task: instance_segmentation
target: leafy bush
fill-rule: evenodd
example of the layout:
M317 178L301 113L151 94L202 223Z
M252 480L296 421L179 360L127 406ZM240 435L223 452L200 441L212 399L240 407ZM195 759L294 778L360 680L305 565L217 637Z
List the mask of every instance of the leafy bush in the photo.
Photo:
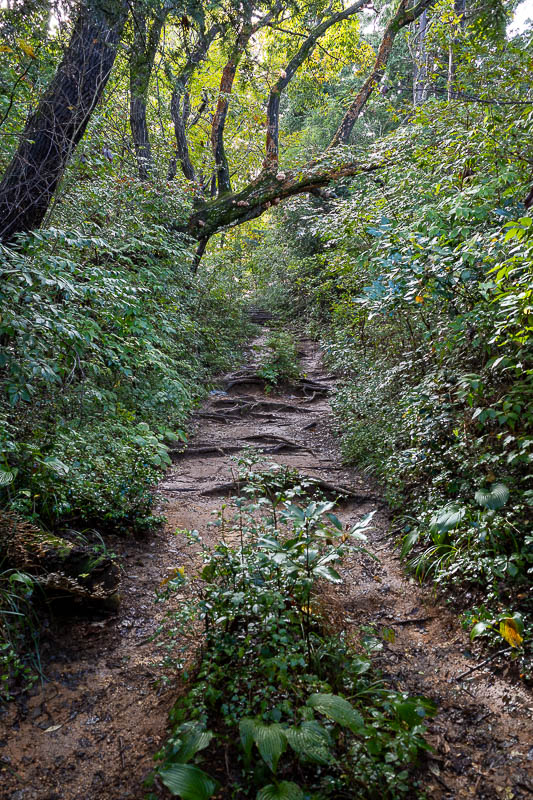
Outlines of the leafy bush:
M270 336L266 344L268 351L258 370L258 374L271 386L276 386L283 383L288 383L297 379L300 375L300 370L297 347L293 336L289 333L285 331L279 331Z
M247 330L242 323L241 304L225 299L223 290L210 275L193 276L186 242L170 228L188 204L179 189L146 185L108 175L95 182L74 186L63 209L65 227L42 230L20 239L17 248L2 248L0 303L0 336L4 348L0 357L0 501L48 525L88 523L115 526L143 525L150 517L153 487L161 470L168 466L167 444L184 437L185 421L200 397L210 373L230 365Z
M40 672L40 663L38 642L39 624L32 601L36 583L31 576L21 571L8 569L0 572L0 701L12 700L15 685L26 687L33 685L36 681Z

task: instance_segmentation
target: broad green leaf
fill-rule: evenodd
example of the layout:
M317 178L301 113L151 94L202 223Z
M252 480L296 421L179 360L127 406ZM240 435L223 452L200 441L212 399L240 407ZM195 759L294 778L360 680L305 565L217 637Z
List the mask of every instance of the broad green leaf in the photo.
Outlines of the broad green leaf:
M417 542L419 538L419 531L412 531L403 538L402 543L401 554L400 552L401 558L406 557L413 547Z
M257 723L254 719L244 718L239 721L239 730L241 742L247 761L249 761L254 741L254 736Z
M342 583L343 581L342 577L339 574L334 568L328 565L319 565L313 570L314 574L324 578L333 583Z
M490 488L491 489L482 488L475 492L475 500L480 505L491 510L496 510L502 508L507 502L509 498L509 489L504 483L493 483Z
M337 516L332 513L327 513L326 515L329 520L334 526L336 528L340 531L342 531L343 527L341 522L338 518Z
M356 733L361 732L364 727L364 722L361 716L352 706L347 700L337 695L319 693L310 696L307 701L307 705L336 722L340 725L348 728Z
M293 726L285 730L287 740L291 748L299 755L309 759L318 763L327 764L332 760L332 755L330 751L331 740L329 735L325 728L316 721L305 721L299 726Z
M276 770L279 759L286 747L287 742L284 730L278 723L267 725L257 722L254 732L254 740L264 761L274 773Z
M177 732L177 737L180 741L180 748L176 754L172 757L182 763L186 763L199 751L208 746L214 735L209 731L206 731L200 723L192 722L182 724Z
M13 482L15 475L15 473L11 471L0 471L0 486L5 486Z
M300 787L296 783L287 781L282 781L276 784L270 784L264 787L257 793L256 800L303 800L304 794Z
M486 630L491 628L492 623L482 621L475 624L470 633L470 639L472 640L477 637L483 634Z
M202 770L190 764L176 764L158 772L162 781L172 794L185 800L207 800L214 794L218 787L217 782L210 777Z
M451 503L439 511L431 518L430 525L433 530L440 533L445 533L456 527L464 517L466 512L466 508L454 503Z

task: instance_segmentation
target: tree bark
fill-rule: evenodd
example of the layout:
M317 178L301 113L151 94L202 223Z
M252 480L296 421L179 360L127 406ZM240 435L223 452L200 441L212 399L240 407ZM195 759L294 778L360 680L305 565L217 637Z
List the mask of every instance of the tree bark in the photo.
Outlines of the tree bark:
M450 43L449 48L448 71L448 101L457 98L459 95L456 83L456 74L457 68L456 57L454 52L454 48L459 40L459 36L456 34ZM465 24L466 4L466 0L454 0L454 11L459 21L458 24L460 30L464 29Z
M170 181L175 177L178 160L186 180L192 181L196 180L195 170L190 155L186 130L198 121L207 103L207 98L202 98L202 102L193 119L188 127L188 120L190 113L190 100L187 88L188 83L197 66L205 59L211 45L217 36L223 29L221 25L214 23L206 34L203 25L200 29L198 41L187 60L186 64L175 79L168 68L168 75L173 84L173 88L170 107L176 142L176 157L171 158L167 176Z
M134 14L133 25L134 31L133 46L130 58L130 124L137 162L139 178L143 180L148 180L153 167L147 120L147 106L149 85L155 58L163 26L168 12L168 8L161 8L155 12L154 18L150 23L142 9Z
M26 232L39 226L42 222L69 160L85 131L93 111L104 90L114 63L120 38L127 16L127 4L122 1L89 0L82 5L66 53L49 87L35 111L28 120L17 150L0 183L0 241L11 241L17 233Z
M414 27L415 29L413 63L413 105L416 107L424 103L427 98L427 77L426 48L425 43L427 27L427 10L424 10Z
M243 25L238 35L237 40L228 61L223 69L219 90L219 95L211 129L211 144L215 165L217 189L219 195L230 192L231 188L230 172L224 144L224 134L225 124L229 107L229 101L237 68L255 28L248 19Z
M265 169L258 178L239 193L221 196L206 204L189 218L188 233L195 239L201 242L206 241L220 229L234 226L258 217L269 208L278 204L281 200L304 193L312 193L317 189L346 177L375 171L383 168L384 163L363 165L354 162L333 168L329 163L322 166L314 164L300 170L276 174Z

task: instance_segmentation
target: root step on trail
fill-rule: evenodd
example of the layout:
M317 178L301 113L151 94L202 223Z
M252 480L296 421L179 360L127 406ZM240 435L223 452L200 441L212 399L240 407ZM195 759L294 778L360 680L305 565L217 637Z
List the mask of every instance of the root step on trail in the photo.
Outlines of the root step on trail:
M163 690L154 682L164 674L156 665L162 652L150 639L165 608L152 602L159 585L178 567L197 570L194 552L185 545L182 529L198 529L206 543L215 543L218 529L207 526L220 502L214 497L235 489L235 466L230 455L251 444L264 451L280 448L271 458L302 473L334 496L344 495L338 515L342 522L352 524L365 513L378 507L368 546L380 558L379 563L364 555L355 556L340 567L345 582L324 594L325 611L329 618L339 620L350 634L364 625L392 629L376 660L390 686L414 695L426 695L435 701L440 711L429 727L429 739L435 750L424 769L428 799L443 800L450 798L530 798L532 760L528 760L533 734L532 718L525 711L533 702L522 686L512 686L471 653L469 640L452 615L403 572L395 551L385 506L375 488L350 469L343 467L331 428L331 410L327 400L334 378L322 368L318 346L309 339L301 339L302 367L306 377L298 393L292 388L279 395L265 396L263 382L245 380L257 371L257 350L265 346L266 335L254 342L249 366L227 380L234 381L231 396L212 395L195 418L196 431L186 452L173 452L175 463L161 483L162 512L169 518L166 529L138 542L116 539L107 545L121 556L124 565L121 607L116 616L104 621L83 615L57 623L43 652L44 670L50 682L36 689L24 704L12 705L0 719L1 800L79 800L91 797L100 800L143 799L142 781L151 768L153 755L164 740L168 711L176 697L176 688Z

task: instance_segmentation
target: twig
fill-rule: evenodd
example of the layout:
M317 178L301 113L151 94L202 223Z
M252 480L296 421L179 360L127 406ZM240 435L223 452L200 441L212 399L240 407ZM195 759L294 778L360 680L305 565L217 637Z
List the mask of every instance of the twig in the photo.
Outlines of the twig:
M465 671L456 677L456 680L461 680L473 672L481 668L499 656L511 652L512 648L503 648L485 659L481 662Z

